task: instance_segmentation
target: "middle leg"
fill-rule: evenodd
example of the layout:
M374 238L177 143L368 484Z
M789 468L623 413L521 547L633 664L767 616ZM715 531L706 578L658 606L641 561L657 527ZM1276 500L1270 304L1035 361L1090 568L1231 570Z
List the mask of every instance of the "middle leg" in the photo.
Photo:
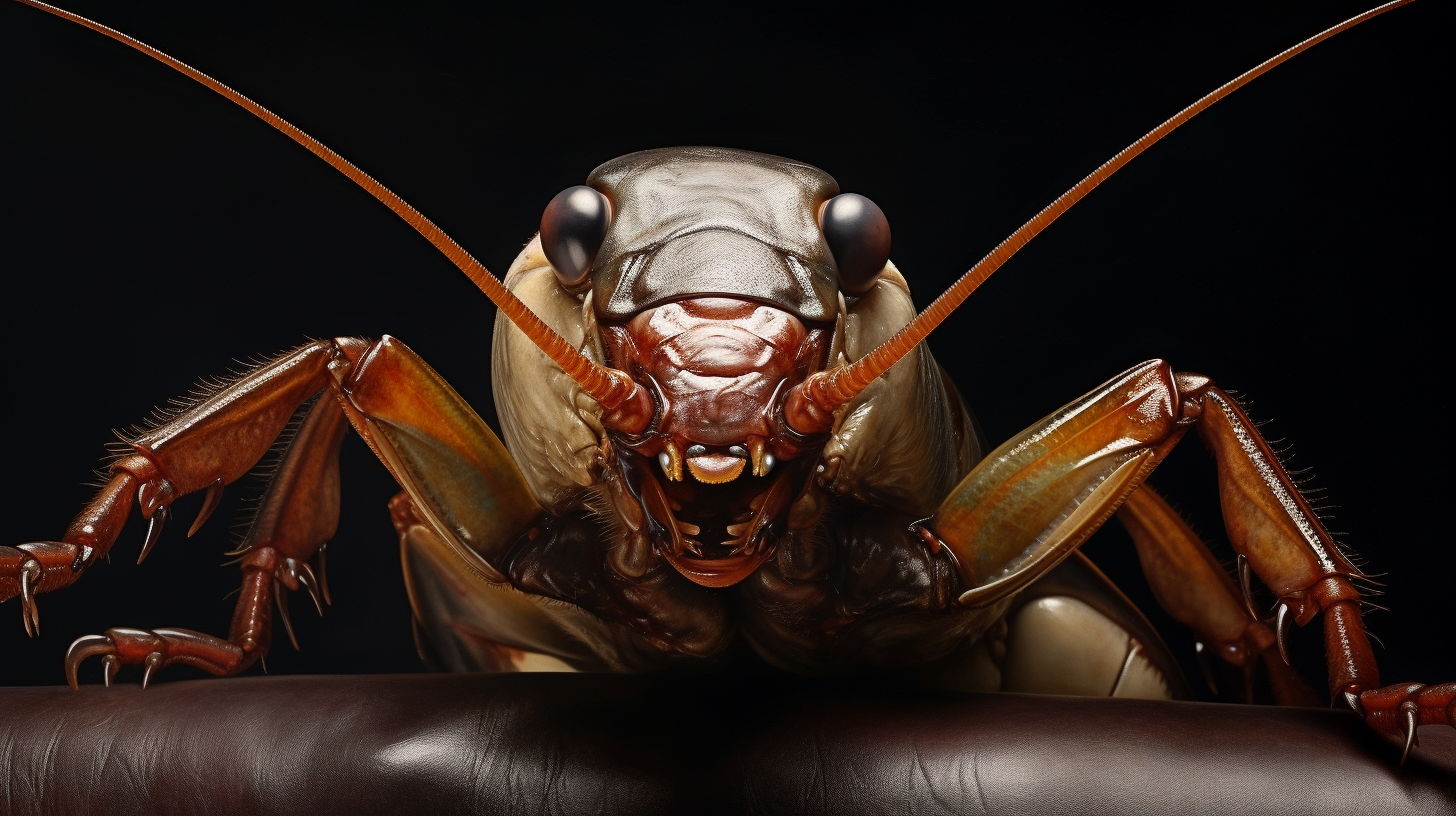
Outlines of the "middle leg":
M1244 698L1252 702L1252 674L1260 661L1265 665L1276 702L1283 705L1316 706L1321 704L1312 689L1281 658L1275 634L1267 624L1256 617L1251 604L1243 602L1225 570L1180 515L1146 484L1129 495L1117 514L1134 543L1145 576L1159 604L1181 623L1198 633L1210 685L1215 685L1208 661L1210 652L1228 664L1244 670Z

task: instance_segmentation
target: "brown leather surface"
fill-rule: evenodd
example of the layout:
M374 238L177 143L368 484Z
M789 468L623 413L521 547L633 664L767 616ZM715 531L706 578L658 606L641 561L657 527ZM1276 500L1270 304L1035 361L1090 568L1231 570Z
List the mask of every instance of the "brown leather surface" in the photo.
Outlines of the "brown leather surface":
M1456 814L1456 731L1425 727L1421 752L1400 769L1396 754L1346 712L1184 703L929 692L875 680L821 682L772 676L672 677L513 674L240 678L117 688L0 688L0 754L7 772L0 811L7 814L448 813L1119 813Z

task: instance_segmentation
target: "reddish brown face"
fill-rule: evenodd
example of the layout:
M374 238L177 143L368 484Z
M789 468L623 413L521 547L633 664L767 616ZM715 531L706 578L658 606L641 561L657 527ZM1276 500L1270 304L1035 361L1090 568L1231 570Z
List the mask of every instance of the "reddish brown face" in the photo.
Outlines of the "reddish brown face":
M805 485L814 456L784 433L778 415L787 390L826 364L830 327L810 327L782 309L736 298L706 297L673 302L644 311L625 324L604 325L602 333L610 365L624 370L653 392L657 410L652 426L641 438L618 441L623 475L655 523L658 550L687 578L705 586L728 586L747 577L772 554L773 528L782 525L790 504Z

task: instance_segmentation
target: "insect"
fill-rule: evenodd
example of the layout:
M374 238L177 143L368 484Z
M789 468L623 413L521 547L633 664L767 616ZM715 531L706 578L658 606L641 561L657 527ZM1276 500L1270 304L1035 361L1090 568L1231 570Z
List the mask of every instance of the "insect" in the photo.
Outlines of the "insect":
M1038 362L1030 364L1024 359L1014 361L1001 370L1003 379L999 380L991 379L982 381L990 383L1000 382L998 386L989 390L1004 392L1013 391L1018 394L1017 400L1026 399L1031 403L1032 407L1028 409L1031 413L1022 415L1015 420L996 420L994 411L998 409L993 406L989 409L993 413L987 414L988 409L981 407L985 400L979 399L976 388L968 388L967 396L975 403L990 428L996 429L998 421L1005 432L998 434L993 429L992 437L1005 436L1016 428L1035 418L1037 412L1045 411L1051 406L1065 402L1079 388L1087 387L1109 374L1122 368L1132 361L1148 356L1149 352L1128 353L1124 351L1117 353L1115 362L1107 362L1098 356L1117 352L1116 343L1108 342L1109 349L1098 349L1096 353L1083 356L1095 359L1082 359L1076 364L1079 371L1090 369L1078 384L1070 387L1060 384L1030 383L1034 378L1025 376L1025 371L1028 367L1032 368L1039 377L1044 374L1044 363ZM1044 297L1036 298L1035 294L1040 286L1034 285L1027 289L1020 290L1023 297L1017 298L1014 293L1008 298L1016 306L1001 306L1002 311L1024 310L1027 296L1033 297L1036 309L1042 316L1035 321L1053 327L1076 324L1075 315L1080 313L1085 305L1080 298L1068 298L1076 301L1074 309L1059 313L1055 310L1062 307L1057 304L1047 303ZM1184 284L1170 284L1166 281L1169 264L1165 254L1160 263L1156 264L1153 271L1157 277L1152 278L1160 288L1158 297L1171 298L1177 293L1181 295L1180 304L1192 299L1187 296L1195 293L1201 297L1207 294L1201 287ZM1173 358L1180 367L1196 367L1219 376L1220 380L1225 382L1246 381L1243 374L1234 370L1239 367L1229 364L1217 366L1199 361L1195 364L1191 362L1186 363L1173 351L1167 350L1164 345L1154 349L1149 349L1150 353L1163 354ZM977 327L977 331L986 331L985 337L991 338L990 342L977 343L978 347L986 347L985 355L990 356L997 354L996 350L990 347L1000 338L1020 337L1025 332L1025 319L1009 321L998 326L992 322L985 330ZM962 222L966 220L963 214L956 220L953 228L947 226L947 220L943 212L927 221L940 227L943 233L958 235L955 243L959 251L965 229ZM148 312L165 313L169 315L173 312L157 305L157 298L166 296L155 291L149 291L146 285L136 287L147 294L137 299L144 305L140 308ZM1267 338L1268 332L1274 330L1268 324L1276 321L1268 318L1257 318L1251 321L1247 318L1242 317L1235 319L1241 322L1241 327L1245 332L1254 331L1264 333L1260 336ZM940 288L928 278L923 280L912 277L912 281L918 293L926 296ZM956 376L961 383L977 381L977 362L973 360L957 361L970 367L966 371L968 376ZM425 349L420 342L414 339L415 334L407 334L403 328L395 328L395 323L380 326L377 334L387 329L406 336L416 348ZM441 313L436 312L432 320L426 320L425 323L453 323L457 325L469 325L470 321L466 319L453 320L440 317ZM143 371L149 371L160 364L149 355L140 358L137 367ZM347 321L340 320L338 333L359 332L361 327L366 331L373 330L368 326L360 327L353 323L344 326ZM66 483L66 477L62 476L55 480L48 481L37 476L26 479L31 484ZM1102 306L1101 315L1116 314L1121 303L1115 301ZM424 355L439 368L446 370L446 366L432 349ZM269 297L270 303L248 311L261 312L269 311L277 300L282 299L276 294ZM777 152L800 156L805 152L781 148L768 143L764 149L773 148L773 152ZM834 168L843 164L816 157L808 156L814 163ZM1051 338L1050 345L1065 347L1069 342L1064 338L1057 338L1055 333L1047 333ZM1221 312L1216 310L1211 314L1213 318L1229 319L1230 310L1226 308ZM168 343L165 354L169 360L174 359L175 343ZM1307 385L1298 390L1300 400L1309 399L1308 394L1311 388ZM902 266L908 269L918 269L926 264L922 261L913 266L901 258ZM211 364L200 364L184 370L204 370L217 367ZM1308 445L1304 441L1304 429L1290 429L1296 433L1305 449ZM1069 344L1075 347L1080 356L1085 352L1082 342L1073 341ZM565 186L565 184L556 183L548 187L544 197L549 197L550 192ZM264 288L273 288L278 292L287 292L286 288L275 282L274 287L260 287ZM103 424L114 420L115 413L107 411L107 419L100 420ZM61 510L52 516L65 518L72 510ZM895 210L883 196L875 195L877 199L886 204L887 209ZM1265 395L1267 389L1257 388L1249 388L1261 397ZM597 154L597 158L625 150L610 150ZM498 261L488 265L502 270L506 264ZM1339 342L1337 338L1326 339L1321 336L1320 343L1332 343ZM983 315L972 312L971 317L962 319L982 320ZM281 342L273 342L272 346L285 345L294 338L290 337ZM897 232L897 246L909 241L899 237L903 232ZM397 301L398 297L387 297L383 299L389 302L392 307ZM181 336L190 336L202 333L199 331L177 333ZM296 276L291 274L286 276L287 282L292 285ZM54 534L44 531L37 531L36 536L40 537ZM459 344L459 338L451 338L447 344ZM1351 426L1359 420L1347 418L1345 422ZM1292 347L1299 344L1292 340L1282 345ZM1037 390L1043 388L1053 392L1050 396ZM74 507L78 502L71 498L67 507ZM516 232L524 234L529 233L529 226ZM1131 284L1126 288L1133 289L1142 288L1137 284ZM114 620L104 621L103 626L115 624ZM66 393L67 387L55 389L59 393ZM27 461L38 461L43 457L38 455ZM1248 253L1236 253L1235 258L1242 258ZM310 315L316 313L318 306L309 309ZM162 391L180 391L180 388L173 387ZM894 220L897 226L904 222L898 217ZM1413 539L1419 537L1407 534L1403 539ZM1339 357L1341 355L1326 352L1327 356ZM942 358L953 357L957 355L941 354ZM331 293L339 288L337 284L331 288ZM937 195L948 195L942 189ZM691 139L678 139L675 141L694 141ZM1071 261L1062 263L1063 267L1070 265ZM484 400L472 400L478 404L482 404ZM153 388L148 393L157 393L157 389ZM1287 367L1281 367L1278 371L1287 371ZM1300 323L1299 319L1294 319L1289 322ZM1187 287L1179 293L1179 286ZM479 351L472 351L472 355L479 355ZM1196 242L1200 246L1209 242ZM1268 341L1261 341L1260 345L1266 345ZM958 261L959 266L964 266L963 261ZM1391 668L1387 666L1387 673L1392 672ZM1029 202L1024 206L1036 206ZM144 284L146 276L140 276ZM173 364L168 362L167 367L172 368ZM1401 326L1402 330L1408 329L1408 326ZM1418 651L1419 647L1412 647L1412 650ZM1054 261L1048 266L1057 266ZM954 330L954 325L945 331ZM1324 464L1325 459L1320 459L1320 464ZM1348 504L1353 504L1353 500L1347 500ZM1313 460L1317 458L1310 455L1309 459ZM469 363L462 363L462 366L469 366ZM1008 372L1014 366L1014 373ZM74 390L74 383L68 387ZM332 331L327 326L324 331ZM1312 287L1304 286L1305 291ZM310 300L316 300L319 298L306 298ZM255 344L247 348L256 348ZM21 502L27 506L30 502ZM1407 676L1392 674L1389 676ZM987 292L996 291L988 288ZM1012 342L1006 339L1001 342ZM957 257L965 257L964 253ZM1086 262L1084 257L1080 263ZM951 268L959 268L953 264ZM1270 413L1286 413L1276 411ZM1107 192L1102 190L1099 195ZM1027 351L1023 346L1022 352ZM257 96L264 96L260 92ZM1282 234L1287 230L1280 230ZM901 254L897 252L897 259ZM496 227L492 226L492 232ZM981 369L982 373L987 369ZM1338 491L1343 495L1344 491ZM1300 342L1309 343L1305 340ZM158 289L166 287L155 287ZM988 363L980 365L991 365ZM281 253L271 253L276 255ZM1069 317L1068 312L1072 313Z

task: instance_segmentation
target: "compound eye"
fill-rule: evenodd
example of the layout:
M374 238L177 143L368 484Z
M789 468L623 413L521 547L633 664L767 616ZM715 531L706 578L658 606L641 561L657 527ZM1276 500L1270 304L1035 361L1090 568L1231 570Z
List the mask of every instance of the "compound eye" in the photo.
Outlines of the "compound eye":
M839 271L840 288L846 295L857 296L866 294L874 285L889 258L891 236L888 222L882 210L868 198L854 193L844 193L829 199L821 209L819 216L820 226Z
M603 242L611 220L611 206L606 196L587 186L574 186L556 195L544 210L540 230L541 247L562 285L568 288L575 288L585 279Z

